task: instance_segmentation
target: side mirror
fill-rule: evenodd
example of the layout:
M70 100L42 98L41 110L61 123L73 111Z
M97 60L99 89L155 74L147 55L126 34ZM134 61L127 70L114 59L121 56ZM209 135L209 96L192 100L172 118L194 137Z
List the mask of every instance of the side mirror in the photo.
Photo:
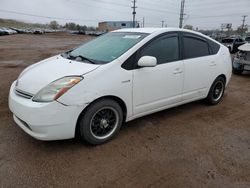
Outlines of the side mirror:
M144 56L140 58L137 64L138 64L139 67L155 67L157 64L157 59L155 57L151 56Z

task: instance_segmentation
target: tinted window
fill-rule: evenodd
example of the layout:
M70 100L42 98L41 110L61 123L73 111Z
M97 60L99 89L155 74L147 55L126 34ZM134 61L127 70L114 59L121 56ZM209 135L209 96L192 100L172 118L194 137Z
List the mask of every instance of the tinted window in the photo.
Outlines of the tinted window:
M248 42L250 42L250 37L246 37L245 41L246 40Z
M184 44L184 58L193 58L205 56L209 55L209 50L207 42L203 40L197 38L184 36L183 40Z
M123 63L121 67L127 70L133 70L135 65L136 61L137 52L135 53L131 56Z
M234 39L222 39L222 43L233 43L234 41Z
M220 45L210 40L208 40L209 45L211 50L211 54L217 54L220 48Z
M179 52L178 37L176 36L164 36L166 37L161 37L152 42L143 49L141 53L141 56L153 56L157 58L157 64L161 64L174 61L179 60Z

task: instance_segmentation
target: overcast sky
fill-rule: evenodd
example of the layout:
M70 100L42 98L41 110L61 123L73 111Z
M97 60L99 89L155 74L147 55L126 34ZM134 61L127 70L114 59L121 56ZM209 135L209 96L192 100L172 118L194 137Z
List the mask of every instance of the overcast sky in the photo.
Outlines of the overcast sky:
M98 26L97 25L99 21L119 21L132 20L131 0L0 0L0 18L5 18L16 19L28 22L34 22L47 23L52 20L56 20L61 24L72 21L84 25ZM186 0L185 9L185 17L184 24L190 24L197 28L210 29L220 28L221 23L232 23L234 28L242 23L242 15L249 15L246 19L246 24L250 25L250 0ZM162 19L170 27L178 27L179 21L180 0L137 0L136 20L142 22L143 17L145 17L145 27L160 27ZM18 13L23 13L28 15L16 14Z

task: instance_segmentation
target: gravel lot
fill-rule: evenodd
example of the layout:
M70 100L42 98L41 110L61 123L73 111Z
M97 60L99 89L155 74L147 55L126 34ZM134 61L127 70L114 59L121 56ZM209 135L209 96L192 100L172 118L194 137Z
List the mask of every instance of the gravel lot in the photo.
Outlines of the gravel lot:
M201 101L192 103L144 117L125 124L117 138L107 144L95 147L87 145L75 139L71 140L47 142L38 141L25 134L13 121L8 108L8 93L11 82L15 80L19 74L26 66L50 56L77 46L91 37L59 33L57 34L0 36L0 43L0 167L0 187L134 187L192 187L196 188L209 187L213 188L250 187L250 74L246 73L241 76L233 76L222 102L216 106L208 106Z

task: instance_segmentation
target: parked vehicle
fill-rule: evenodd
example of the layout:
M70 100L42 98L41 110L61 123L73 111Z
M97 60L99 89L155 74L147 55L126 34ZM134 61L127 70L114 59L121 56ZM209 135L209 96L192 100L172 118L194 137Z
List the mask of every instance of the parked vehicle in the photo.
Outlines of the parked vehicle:
M40 29L34 28L36 29L32 29L32 33L35 34L44 34L45 32L41 29Z
M0 29L0 36L3 35L8 35L8 33L5 29L1 28Z
M223 39L222 39L221 43L227 47L228 47L228 48L230 52L230 53L234 53L238 51L238 47L244 44L246 42L242 39L240 38L225 38Z
M227 48L214 40L197 32L182 29L160 28L139 28L135 29L122 29L101 36L71 51L44 60L25 69L11 87L9 97L9 107L13 114L15 122L28 134L40 140L53 140L73 138L77 133L84 140L92 144L102 144L115 137L118 133L123 123L152 113L200 99L205 99L209 104L214 105L219 103L223 97L224 91L231 77L232 65L230 54Z
M16 31L9 28L1 27L0 30L0 35L7 35L16 34L17 32Z
M12 27L10 28L20 34L23 34L27 32L25 31L27 30L18 28Z
M245 41L249 43L250 43L250 36L249 36L245 38Z
M238 48L239 50L239 51L233 61L233 73L238 74L242 74L244 70L246 71L250 71L250 43L247 43L243 45Z

